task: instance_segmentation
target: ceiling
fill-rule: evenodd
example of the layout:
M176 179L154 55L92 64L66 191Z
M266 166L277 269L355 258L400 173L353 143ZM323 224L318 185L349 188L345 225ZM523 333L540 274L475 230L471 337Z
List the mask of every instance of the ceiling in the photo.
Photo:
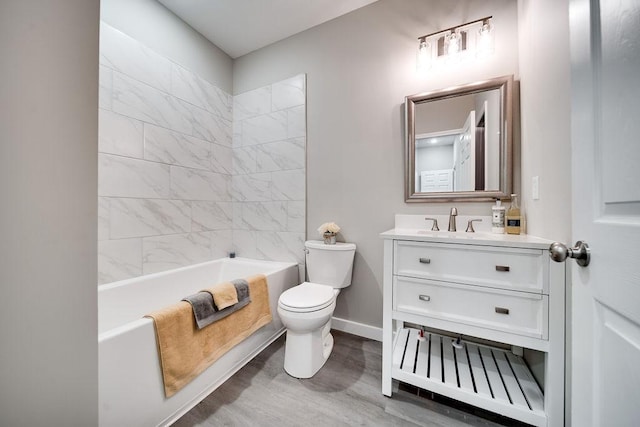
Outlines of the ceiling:
M330 20L378 0L157 0L234 59Z

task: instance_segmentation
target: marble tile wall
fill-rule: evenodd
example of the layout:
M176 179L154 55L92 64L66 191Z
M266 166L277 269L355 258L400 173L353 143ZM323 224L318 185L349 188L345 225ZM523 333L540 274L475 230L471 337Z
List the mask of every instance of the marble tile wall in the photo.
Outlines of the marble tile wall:
M304 266L306 175L306 75L299 75L276 83L234 96L233 101L233 170L231 191L233 203L233 243L238 256L279 261L294 261Z
M99 150L99 246L98 250L99 284L147 274L226 256L233 248L233 233L232 163L234 154L232 143L233 97L219 88L102 22L100 41Z
M226 256L231 250L243 257L304 263L305 217L306 76L300 75L234 97L189 71L106 24L101 22L100 51L99 139L99 174L98 283L102 284L161 271Z

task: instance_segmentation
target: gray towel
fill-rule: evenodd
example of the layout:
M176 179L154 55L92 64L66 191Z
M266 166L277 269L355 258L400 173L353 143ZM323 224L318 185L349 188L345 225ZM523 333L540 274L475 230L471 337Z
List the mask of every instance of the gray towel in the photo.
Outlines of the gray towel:
M235 286L238 298L238 303L239 303L246 299L250 299L248 282L244 279L235 279L237 280L232 280L231 282Z
M182 298L191 304L198 329L201 329L225 317L242 308L251 302L248 283L245 279L237 279L230 282L235 286L238 297L238 303L226 308L219 310L215 307L211 293L204 291Z

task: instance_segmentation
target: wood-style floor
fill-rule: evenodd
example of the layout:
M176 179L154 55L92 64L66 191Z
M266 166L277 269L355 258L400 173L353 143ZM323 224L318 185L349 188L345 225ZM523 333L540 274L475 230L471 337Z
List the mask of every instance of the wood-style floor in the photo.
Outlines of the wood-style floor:
M275 342L215 391L175 423L176 427L207 426L418 426L443 427L523 425L515 421L462 404L424 391L394 383L393 398L381 395L381 343L333 330L335 341L333 352L324 367L311 379L302 380L291 377L283 369L285 336Z

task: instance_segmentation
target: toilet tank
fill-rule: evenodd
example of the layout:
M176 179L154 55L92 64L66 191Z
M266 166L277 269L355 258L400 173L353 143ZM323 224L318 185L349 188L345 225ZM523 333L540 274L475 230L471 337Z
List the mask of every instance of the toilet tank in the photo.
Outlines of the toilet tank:
M310 282L332 286L334 288L343 288L350 285L352 278L353 262L356 249L356 245L352 243L346 243L326 244L322 241L305 241L306 255L306 265L308 277Z

